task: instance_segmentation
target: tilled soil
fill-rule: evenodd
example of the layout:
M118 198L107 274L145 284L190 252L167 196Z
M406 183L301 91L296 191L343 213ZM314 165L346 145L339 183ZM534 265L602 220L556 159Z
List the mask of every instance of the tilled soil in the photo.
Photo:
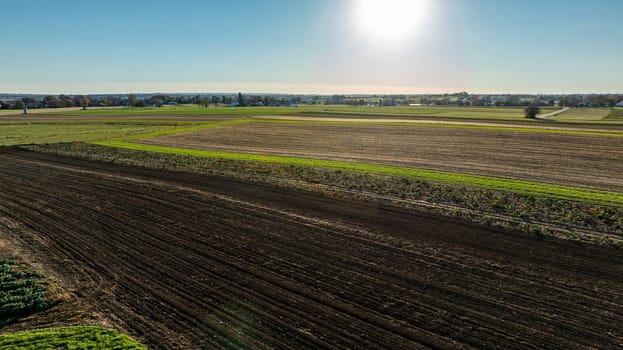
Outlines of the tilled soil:
M598 136L528 132L409 126L357 125L328 125L253 123L160 137L143 141L141 143L178 147L323 159L329 159L424 168L528 180L617 191L623 191L623 184L620 180L623 169L623 138Z
M315 193L267 185L190 174L163 172L84 161L4 148L0 152L0 238L21 246L61 280L80 303L76 304L120 327L155 349L248 348L378 349L531 348L566 349L623 347L623 255L616 249L490 230L381 205L334 199Z

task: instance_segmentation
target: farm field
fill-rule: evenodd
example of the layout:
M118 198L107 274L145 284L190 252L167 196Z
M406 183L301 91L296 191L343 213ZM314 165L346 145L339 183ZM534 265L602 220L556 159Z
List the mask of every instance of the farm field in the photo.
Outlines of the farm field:
M595 347L612 348L623 347L623 334L616 325L623 323L622 285L623 258L617 249L483 228L397 208L328 197L317 193L225 178L111 165L5 148L0 151L0 207L2 236L30 249L38 260L48 262L48 267L65 278L85 307L111 317L111 321L154 348L327 348L539 348L562 349Z
M218 115L225 116L263 116L280 115L334 116L366 118L393 117L415 118L430 117L445 119L464 119L508 121L525 122L523 108L499 107L380 107L331 105L302 105L298 107L246 107L242 108L222 107L200 107L196 105L173 106L138 108L99 109L61 111L56 112L48 110L44 113L48 115L82 117L111 116L171 115L186 116ZM556 111L556 108L542 108L542 114Z
M161 123L138 123L116 122L111 123L107 122L97 124L93 123L67 122L54 123L36 122L4 122L0 121L0 146L7 146L19 144L38 144L85 141L96 141L104 139L111 139L139 134L169 130L179 128L179 126Z
M5 119L94 119L101 118L160 119L164 118L175 119L183 118L188 119L199 119L208 117L231 118L246 116L292 116L352 118L365 119L391 118L398 119L414 119L433 118L437 120L472 120L496 122L514 122L528 125L542 123L524 119L523 107L481 107L413 106L381 107L330 105L302 105L298 107L252 107L236 108L219 106L203 107L195 105L178 105L174 106L131 108L126 107L104 108L90 108L84 111L80 108L34 109L30 110L28 116L22 116L20 110L0 110L0 120ZM568 122L572 125L579 123L599 123L612 126L620 124L619 116L621 108L575 108L551 119L560 122ZM557 111L557 108L545 107L541 109L541 115Z
M613 110L612 108L573 108L568 111L552 118L553 119L559 121L600 121L605 119Z
M614 108L605 119L609 121L611 120L616 121L623 121L623 108Z
M228 152L333 160L373 164L380 164L500 177L614 191L623 191L620 175L623 171L623 137L540 132L469 128L390 125L351 124L275 123L264 123L250 122L148 139L136 142L151 145Z
M37 109L33 109L29 110L29 114L34 114L57 113L70 113L78 111L82 109L81 107L71 107L67 108L53 108ZM13 116L20 115L24 112L20 109L0 109L0 117L7 116Z

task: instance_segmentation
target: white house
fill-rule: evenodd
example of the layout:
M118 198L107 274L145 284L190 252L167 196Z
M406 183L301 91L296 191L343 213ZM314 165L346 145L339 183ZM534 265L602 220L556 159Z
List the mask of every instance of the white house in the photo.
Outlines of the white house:
M615 106L619 107L623 107L623 101L620 102Z

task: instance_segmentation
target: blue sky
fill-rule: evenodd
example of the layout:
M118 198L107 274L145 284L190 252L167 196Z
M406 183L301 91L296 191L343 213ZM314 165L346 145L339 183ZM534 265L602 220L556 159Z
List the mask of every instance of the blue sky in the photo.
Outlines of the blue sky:
M150 1L0 0L0 68L0 91L55 93L217 91L321 93L385 92L525 92L530 93L623 92L623 0L574 1L552 0L264 0L213 1L207 0ZM360 16L363 6L372 6L374 16ZM391 6L399 10L387 11L375 4Z

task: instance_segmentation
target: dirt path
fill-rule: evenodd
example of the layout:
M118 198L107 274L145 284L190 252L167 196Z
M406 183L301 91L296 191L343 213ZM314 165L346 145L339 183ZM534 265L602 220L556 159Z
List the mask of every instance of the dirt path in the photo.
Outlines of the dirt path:
M570 107L566 107L559 110L547 114L541 115L536 116L536 119L547 120L553 117L567 112L572 109Z
M615 348L623 346L623 284L623 255L613 249L492 231L389 207L334 199L310 192L190 174L172 173L75 160L3 148L0 153L0 239L18 242L32 251L34 261L42 261L60 276L87 308L146 342L152 349L241 348L311 348L315 349L372 348L414 349L497 348L546 348L550 349Z

